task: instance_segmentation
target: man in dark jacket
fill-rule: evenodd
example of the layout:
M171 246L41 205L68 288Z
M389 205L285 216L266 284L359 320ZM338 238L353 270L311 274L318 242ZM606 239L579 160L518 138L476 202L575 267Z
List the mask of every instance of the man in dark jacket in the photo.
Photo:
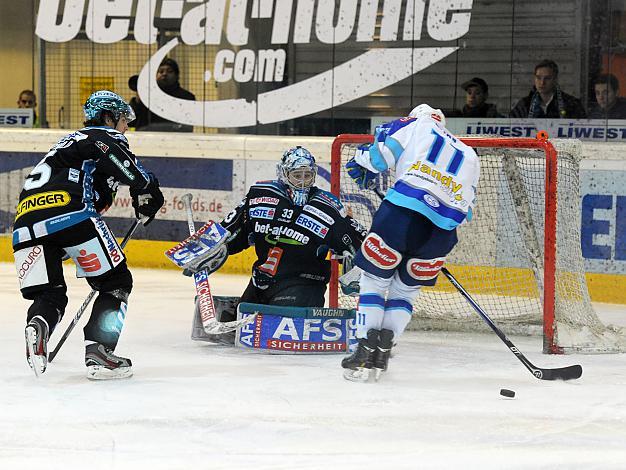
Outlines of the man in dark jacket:
M193 132L193 126L178 123L170 121L150 111L138 97L133 97L129 103L133 109L137 118L133 124L137 131L155 131L178 132ZM195 101L195 95L181 87L179 81L180 72L177 62L173 59L169 58L165 58L161 63L157 71L156 80L159 87L167 94L174 97L187 100ZM129 79L129 88L134 91L137 91L137 78L134 76Z
M626 119L626 98L619 97L619 80L612 74L601 74L594 82L594 90L597 103L591 107L589 114L590 119Z
M477 77L475 77L465 82L460 86L466 91L466 103L462 110L461 115L463 117L468 117L472 118L477 117L487 117L494 118L501 117L497 110L496 105L486 102L488 95L488 86L484 79Z
M579 119L587 117L585 111L579 99L562 91L558 83L558 66L553 60L543 60L535 66L534 77L534 86L529 95L519 100L510 113L510 117L515 118L558 118Z

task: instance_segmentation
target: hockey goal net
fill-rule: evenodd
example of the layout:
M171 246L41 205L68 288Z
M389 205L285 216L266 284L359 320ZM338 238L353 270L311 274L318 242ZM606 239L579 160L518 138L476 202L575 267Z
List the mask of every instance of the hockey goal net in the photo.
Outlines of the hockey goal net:
M504 331L510 334L543 334L545 353L564 353L581 352L594 353L626 351L626 341L621 330L603 325L593 310L587 287L580 242L579 164L581 159L580 141L490 137L468 137L461 139L476 150L480 158L481 170L476 207L473 220L458 229L459 242L447 258L447 265L460 282ZM415 305L409 329L480 330L488 328L444 276L440 276L435 288L423 288ZM354 154L358 146L372 141L371 135L339 135L332 145L331 190L341 198L349 213L367 227L371 225L372 217L381 202L376 192L359 189L345 171L345 164ZM338 287L336 266L334 266L330 292L330 306L355 307L357 298L344 296ZM384 192L395 182L393 172L386 172L377 178L378 188Z

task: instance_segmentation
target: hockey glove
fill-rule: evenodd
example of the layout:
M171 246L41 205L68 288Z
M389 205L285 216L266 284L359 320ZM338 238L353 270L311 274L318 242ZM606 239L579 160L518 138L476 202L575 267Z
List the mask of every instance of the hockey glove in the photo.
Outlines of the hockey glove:
M178 266L184 269L183 274L189 276L195 273L203 270L207 270L209 274L219 269L224 263L228 256L228 251L227 240L230 235L230 232L214 221L209 221L195 233L165 252L165 255Z
M209 275L210 274L218 270L225 262L228 257L228 250L226 245L223 245L215 252L208 257L203 259L187 268L183 269L183 275L187 276L191 276L195 273L206 269Z
M356 162L354 158L351 158L345 165L349 176L355 181L360 189L372 189L376 187L376 181L375 181L377 174L363 167Z
M159 187L159 183L156 177L151 173L149 173L150 181L145 188L140 190L130 189L130 194L132 198L132 203L136 217L140 219L145 227L154 219L154 218L157 213L164 203L164 197Z
M346 273L339 277L339 283L343 294L348 296L355 297L359 297L360 285L360 278L362 271L358 266L355 266L348 271Z

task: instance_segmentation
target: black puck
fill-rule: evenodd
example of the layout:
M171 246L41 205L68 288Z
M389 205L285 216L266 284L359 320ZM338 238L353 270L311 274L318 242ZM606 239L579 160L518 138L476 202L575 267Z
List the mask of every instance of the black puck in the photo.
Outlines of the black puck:
M500 395L501 395L508 398L514 398L515 396L515 392L511 390L507 389L501 389L500 391Z

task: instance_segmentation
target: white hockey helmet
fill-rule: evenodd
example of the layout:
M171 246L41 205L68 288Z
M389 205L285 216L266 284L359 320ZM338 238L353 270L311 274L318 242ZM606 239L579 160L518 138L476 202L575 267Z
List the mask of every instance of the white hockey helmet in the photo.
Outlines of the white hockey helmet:
M317 172L317 167L314 156L306 149L300 146L284 151L281 161L277 164L277 173L278 179L284 183L289 189L295 204L301 206L305 204L308 197L309 190L314 185Z
M440 109L435 109L430 106L426 104L421 104L416 107L409 113L409 117L418 118L426 116L438 122L445 127L446 123L446 119L443 113Z

